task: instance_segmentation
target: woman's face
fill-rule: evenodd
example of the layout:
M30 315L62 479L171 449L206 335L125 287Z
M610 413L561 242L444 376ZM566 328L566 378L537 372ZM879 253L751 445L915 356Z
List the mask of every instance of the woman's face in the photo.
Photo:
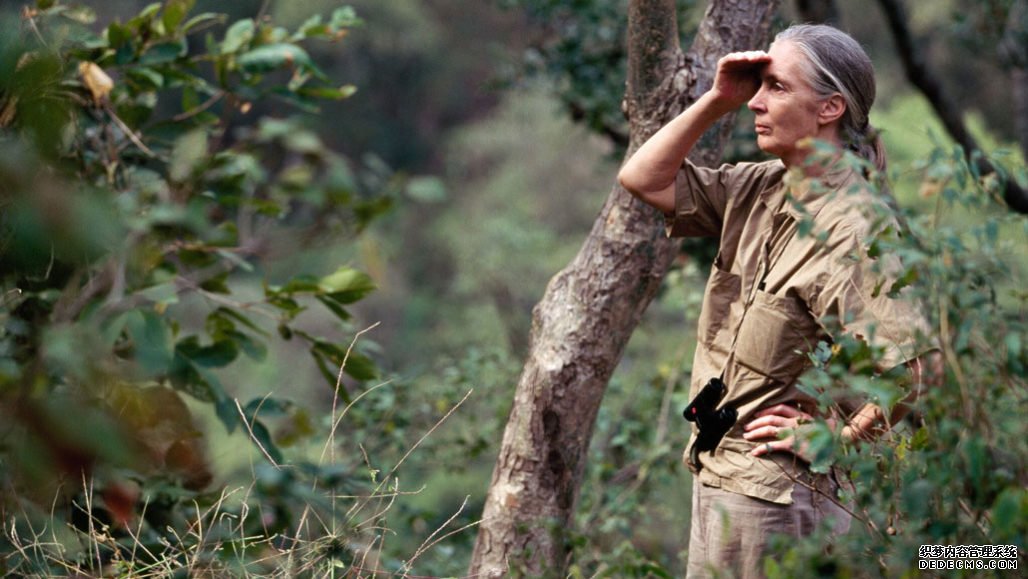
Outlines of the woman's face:
M755 123L758 148L782 159L787 166L798 166L809 151L797 143L809 137L835 141L837 129L835 124L825 124L821 114L826 101L819 98L807 81L804 67L806 56L791 42L786 40L773 43L768 52L772 60L762 69L760 87L747 106L756 114Z

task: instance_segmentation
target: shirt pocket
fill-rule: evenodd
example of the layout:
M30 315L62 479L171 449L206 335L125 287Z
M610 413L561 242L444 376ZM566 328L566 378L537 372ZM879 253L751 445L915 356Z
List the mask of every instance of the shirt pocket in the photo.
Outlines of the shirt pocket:
M808 362L806 353L812 350L816 343L818 335L818 326L802 301L794 297L783 297L758 290L751 306L745 313L739 333L735 356L739 364L776 381L791 384L804 369Z
M699 337L708 348L717 348L716 338L719 332L729 324L732 303L739 301L741 281L739 276L728 272L721 269L714 264L706 288L698 321ZM719 349L727 352L727 347Z

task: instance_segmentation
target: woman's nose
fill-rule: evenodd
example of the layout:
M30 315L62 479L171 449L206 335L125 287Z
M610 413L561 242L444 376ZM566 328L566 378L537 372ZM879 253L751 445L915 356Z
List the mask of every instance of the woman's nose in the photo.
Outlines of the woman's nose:
M747 105L750 110L754 112L762 112L764 109L764 92L763 87L760 87L754 95L748 102Z

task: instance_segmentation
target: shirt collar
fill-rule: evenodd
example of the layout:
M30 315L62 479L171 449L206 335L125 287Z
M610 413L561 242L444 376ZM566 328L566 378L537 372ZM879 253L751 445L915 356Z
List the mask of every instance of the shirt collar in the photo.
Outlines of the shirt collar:
M854 168L843 162L837 162L821 175L814 177L806 177L799 168L789 169L783 177L781 186L773 188L765 197L765 203L776 213L786 213L798 221L815 216L834 195L838 191L847 183L851 181L855 173Z

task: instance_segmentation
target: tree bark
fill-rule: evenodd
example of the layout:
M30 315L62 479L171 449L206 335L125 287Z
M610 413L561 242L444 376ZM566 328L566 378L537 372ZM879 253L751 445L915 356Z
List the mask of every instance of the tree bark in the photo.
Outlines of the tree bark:
M1023 158L1028 160L1028 69L1024 68L1012 68L1010 72L1011 76L1015 115L1016 118L1015 123L1019 137L1019 143L1022 153Z
M469 571L473 576L500 577L518 569L531 576L564 576L569 552L565 534L571 523L595 421L605 388L631 334L661 284L678 246L664 237L661 215L615 185L576 259L551 280L540 303L534 309L529 349L491 482ZM628 75L624 108L630 122L628 157L654 132L710 88L718 58L727 52L763 48L778 0L712 0L688 55L679 49L674 0L631 0L629 4L628 49ZM725 118L699 142L691 159L706 166L716 163L730 134L733 119Z
M836 4L834 0L797 0L796 7L801 22L838 25L840 20L839 12Z
M1016 0L1010 9L999 51L1001 61L1010 72L1015 116L1015 125L1023 158L1028 160L1028 0Z
M986 157L974 154L980 147L965 125L962 113L943 88L937 77L931 72L916 44L908 25L908 20L902 0L879 0L879 4L884 12L907 78L928 100L948 133L964 150L970 161L975 163L979 172L986 175L997 170ZM1019 213L1028 213L1028 191L1021 189L1013 179L1007 179L1003 197L1009 208Z

